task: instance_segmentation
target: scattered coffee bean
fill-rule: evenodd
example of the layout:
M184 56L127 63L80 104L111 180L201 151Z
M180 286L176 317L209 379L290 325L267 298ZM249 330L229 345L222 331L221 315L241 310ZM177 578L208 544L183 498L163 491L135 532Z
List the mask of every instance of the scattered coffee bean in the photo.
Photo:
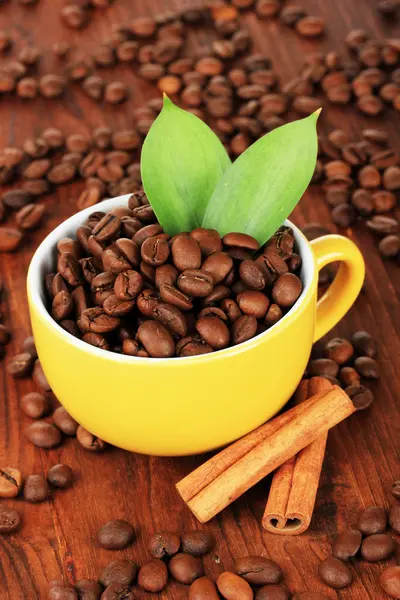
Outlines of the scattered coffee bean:
M25 431L25 434L29 441L38 447L48 449L59 445L62 440L61 432L52 424L42 420L38 420L30 425Z
M210 578L204 576L195 580L191 585L189 589L189 600L219 600L219 595L216 586Z
M42 475L38 474L34 474L28 476L25 482L23 491L24 499L29 502L36 503L40 503L47 499L50 494L50 489L46 480Z
M253 592L248 582L236 574L231 572L225 571L218 576L216 583L219 591L225 600L253 600Z
M62 464L57 464L50 468L47 474L47 480L53 487L62 488L67 488L71 486L73 479L73 473L72 469L68 465Z
M113 584L119 584L127 587L134 583L138 570L137 566L133 561L126 559L120 559L112 562L103 570L99 578L99 582L106 588Z
M69 414L64 407L58 407L53 414L53 418L54 422L57 427L61 431L66 435L71 436L75 436L78 428L78 424Z
M324 352L327 358L333 360L340 365L348 362L352 358L354 351L352 344L348 340L341 338L333 338L326 344Z
M134 538L134 530L131 524L123 520L111 520L103 525L97 532L97 540L102 547L111 550L113 550L125 548L131 544Z
M182 552L189 554L193 556L200 556L209 553L213 549L215 545L215 541L214 536L210 533L206 531L192 531L190 532L183 533L181 538L182 544Z
M181 540L177 534L170 532L161 532L153 535L150 539L148 546L149 550L151 554L154 558L161 559L167 556L172 556L178 552L181 544ZM187 547L183 551L188 552Z
M20 471L14 468L10 467L2 467L0 470L0 498L11 498L15 497L19 494L22 484L22 477Z
M266 585L259 589L256 593L255 600L289 600L290 596L288 591L283 587L279 585Z
M392 529L395 533L400 534L400 506L394 506L389 509L389 524Z
M391 598L398 599L400 598L400 566L393 566L386 569L381 573L380 578L380 583L383 589Z
M347 561L352 558L355 557L361 546L362 539L362 535L360 531L355 529L350 529L342 532L336 539L332 547L332 553L333 557L339 559L343 561Z
M379 365L376 360L367 356L362 356L357 358L354 362L354 366L358 373L363 377L370 379L379 379L380 373Z
M21 398L21 407L24 413L28 416L34 419L39 419L43 417L48 415L51 411L51 403L49 398L39 393L35 392L32 392L25 395Z
M79 596L79 600L100 600L103 590L102 586L96 581L88 579L84 579L76 581L75 587L77 591Z
M376 343L372 337L368 332L364 331L357 331L352 335L351 341L358 355L365 356L372 358L376 357L377 350Z
M126 586L118 583L114 583L108 586L101 596L102 600L112 600L120 598L126 600L134 600L135 596L130 586Z
M21 518L17 511L6 506L0 505L0 534L6 534L15 532L20 526Z
M155 593L162 591L167 584L168 578L168 571L166 566L160 559L154 559L140 567L138 575L138 585L147 591Z
M363 410L367 408L371 405L374 400L374 395L372 391L368 388L362 385L355 384L345 388L345 391L352 400L357 410Z
M253 556L248 556L237 559L235 563L235 572L252 585L259 585L276 584L280 582L283 576L282 571L278 564L274 561L263 557Z
M347 565L340 560L332 557L333 558L328 558L321 562L318 568L319 574L320 577L325 584L335 589L341 589L350 585L352 581L352 575Z
M76 589L72 585L65 581L52 581L49 583L48 594L48 600L78 600L78 593Z
M400 480L396 480L398 481L394 481L392 485L392 494L396 499L400 499Z
M379 534L384 532L387 526L387 515L385 509L381 507L376 507L372 506L364 509L359 516L358 528L364 536L365 535Z
M319 359L311 360L308 366L308 371L311 376L329 376L335 378L338 374L339 370L339 366L334 360L327 358L321 358Z
M204 575L204 568L201 558L184 553L178 553L173 556L170 561L168 567L171 574L178 582L189 585L193 583L193 581Z
M395 550L395 543L392 537L388 534L380 534L371 535L364 540L361 546L361 554L363 559L369 562L378 562L382 560L386 560Z
M102 440L85 429L79 424L76 434L77 439L81 446L86 450L94 452L99 452L103 451L106 447L106 443Z

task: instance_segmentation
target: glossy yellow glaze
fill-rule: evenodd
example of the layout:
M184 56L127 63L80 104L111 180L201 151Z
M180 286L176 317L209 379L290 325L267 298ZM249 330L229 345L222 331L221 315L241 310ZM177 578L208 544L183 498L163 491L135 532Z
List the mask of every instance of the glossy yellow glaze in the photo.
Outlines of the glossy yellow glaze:
M137 359L95 349L67 334L32 300L32 276L28 276L28 294L33 331L41 363L56 396L76 420L99 437L115 445L136 452L159 455L183 455L203 452L226 444L252 430L273 416L289 399L301 378L309 358L312 343L334 325L352 305L361 287L364 275L364 262L353 242L339 236L328 236L311 243L316 257L309 260L309 283L299 302L281 322L268 331L241 345L209 355L179 359ZM317 289L318 269L336 259L344 261L338 278L317 306ZM316 311L319 319L315 328Z

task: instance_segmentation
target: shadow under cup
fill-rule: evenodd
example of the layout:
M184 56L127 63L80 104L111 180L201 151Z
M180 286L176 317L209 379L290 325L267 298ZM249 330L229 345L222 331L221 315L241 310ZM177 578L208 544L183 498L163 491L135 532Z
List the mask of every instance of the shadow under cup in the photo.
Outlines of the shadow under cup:
M98 349L74 337L59 326L50 315L45 305L44 276L54 270L57 241L64 237L75 237L76 230L93 211L93 206L75 215L56 228L41 244L33 257L28 274L28 298L33 331L40 361L53 391L65 408L80 424L105 441L130 451L163 456L195 454L214 449L235 440L260 425L278 412L291 396L302 376L308 361L314 337L318 273L312 249L300 231L289 220L285 224L293 228L297 247L303 261L302 272L303 292L293 308L275 325L265 332L240 345L201 356L163 359L132 357ZM108 211L117 206L127 205L129 194L96 204L96 210Z

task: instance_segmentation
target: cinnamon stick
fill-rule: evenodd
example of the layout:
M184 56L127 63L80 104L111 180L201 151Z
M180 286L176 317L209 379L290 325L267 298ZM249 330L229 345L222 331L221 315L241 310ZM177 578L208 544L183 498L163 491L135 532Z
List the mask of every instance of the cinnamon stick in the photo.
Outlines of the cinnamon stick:
M256 437L263 437L259 430L266 427L267 436L248 450L244 449L247 443L241 439L242 444L237 443L223 451L211 459L211 468L203 465L200 469L206 474L206 481L203 483L196 470L177 484L178 491L200 522L206 522L235 500L264 477L280 466L321 435L353 413L356 409L349 397L337 386L307 400L258 429ZM217 467L220 460L223 467ZM255 437L250 437L252 444Z
M313 513L326 446L328 432L324 432L317 439L280 467L274 473L268 500L262 521L263 527L270 532L283 535L298 535L302 533L309 527ZM296 402L302 402L306 399L331 388L333 384L321 377L315 377L309 380L302 380L294 397Z

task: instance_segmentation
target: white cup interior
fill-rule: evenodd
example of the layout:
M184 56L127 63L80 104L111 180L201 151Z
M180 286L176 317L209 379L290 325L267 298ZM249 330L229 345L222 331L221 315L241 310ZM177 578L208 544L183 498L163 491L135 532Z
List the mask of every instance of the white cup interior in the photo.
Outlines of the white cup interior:
M76 231L94 211L100 211L107 212L116 207L127 205L130 194L109 199L79 212L66 220L57 227L45 238L36 251L31 261L27 278L28 293L41 318L60 336L68 343L78 346L83 350L104 359L106 357L118 362L146 361L157 362L174 361L209 360L210 356L215 357L232 351L232 347L214 352L210 355L206 354L200 356L165 358L160 359L135 357L102 350L91 345L73 336L62 328L52 317L46 307L46 297L44 281L46 274L55 271L57 251L56 247L59 240L66 237L76 238ZM275 334L277 329L284 324L286 319L300 308L301 304L311 285L314 275L315 263L311 248L302 232L287 219L284 224L293 228L298 253L302 256L301 278L303 286L302 294L294 305L278 323L259 335L235 347L239 351L243 350L261 336L267 337Z

